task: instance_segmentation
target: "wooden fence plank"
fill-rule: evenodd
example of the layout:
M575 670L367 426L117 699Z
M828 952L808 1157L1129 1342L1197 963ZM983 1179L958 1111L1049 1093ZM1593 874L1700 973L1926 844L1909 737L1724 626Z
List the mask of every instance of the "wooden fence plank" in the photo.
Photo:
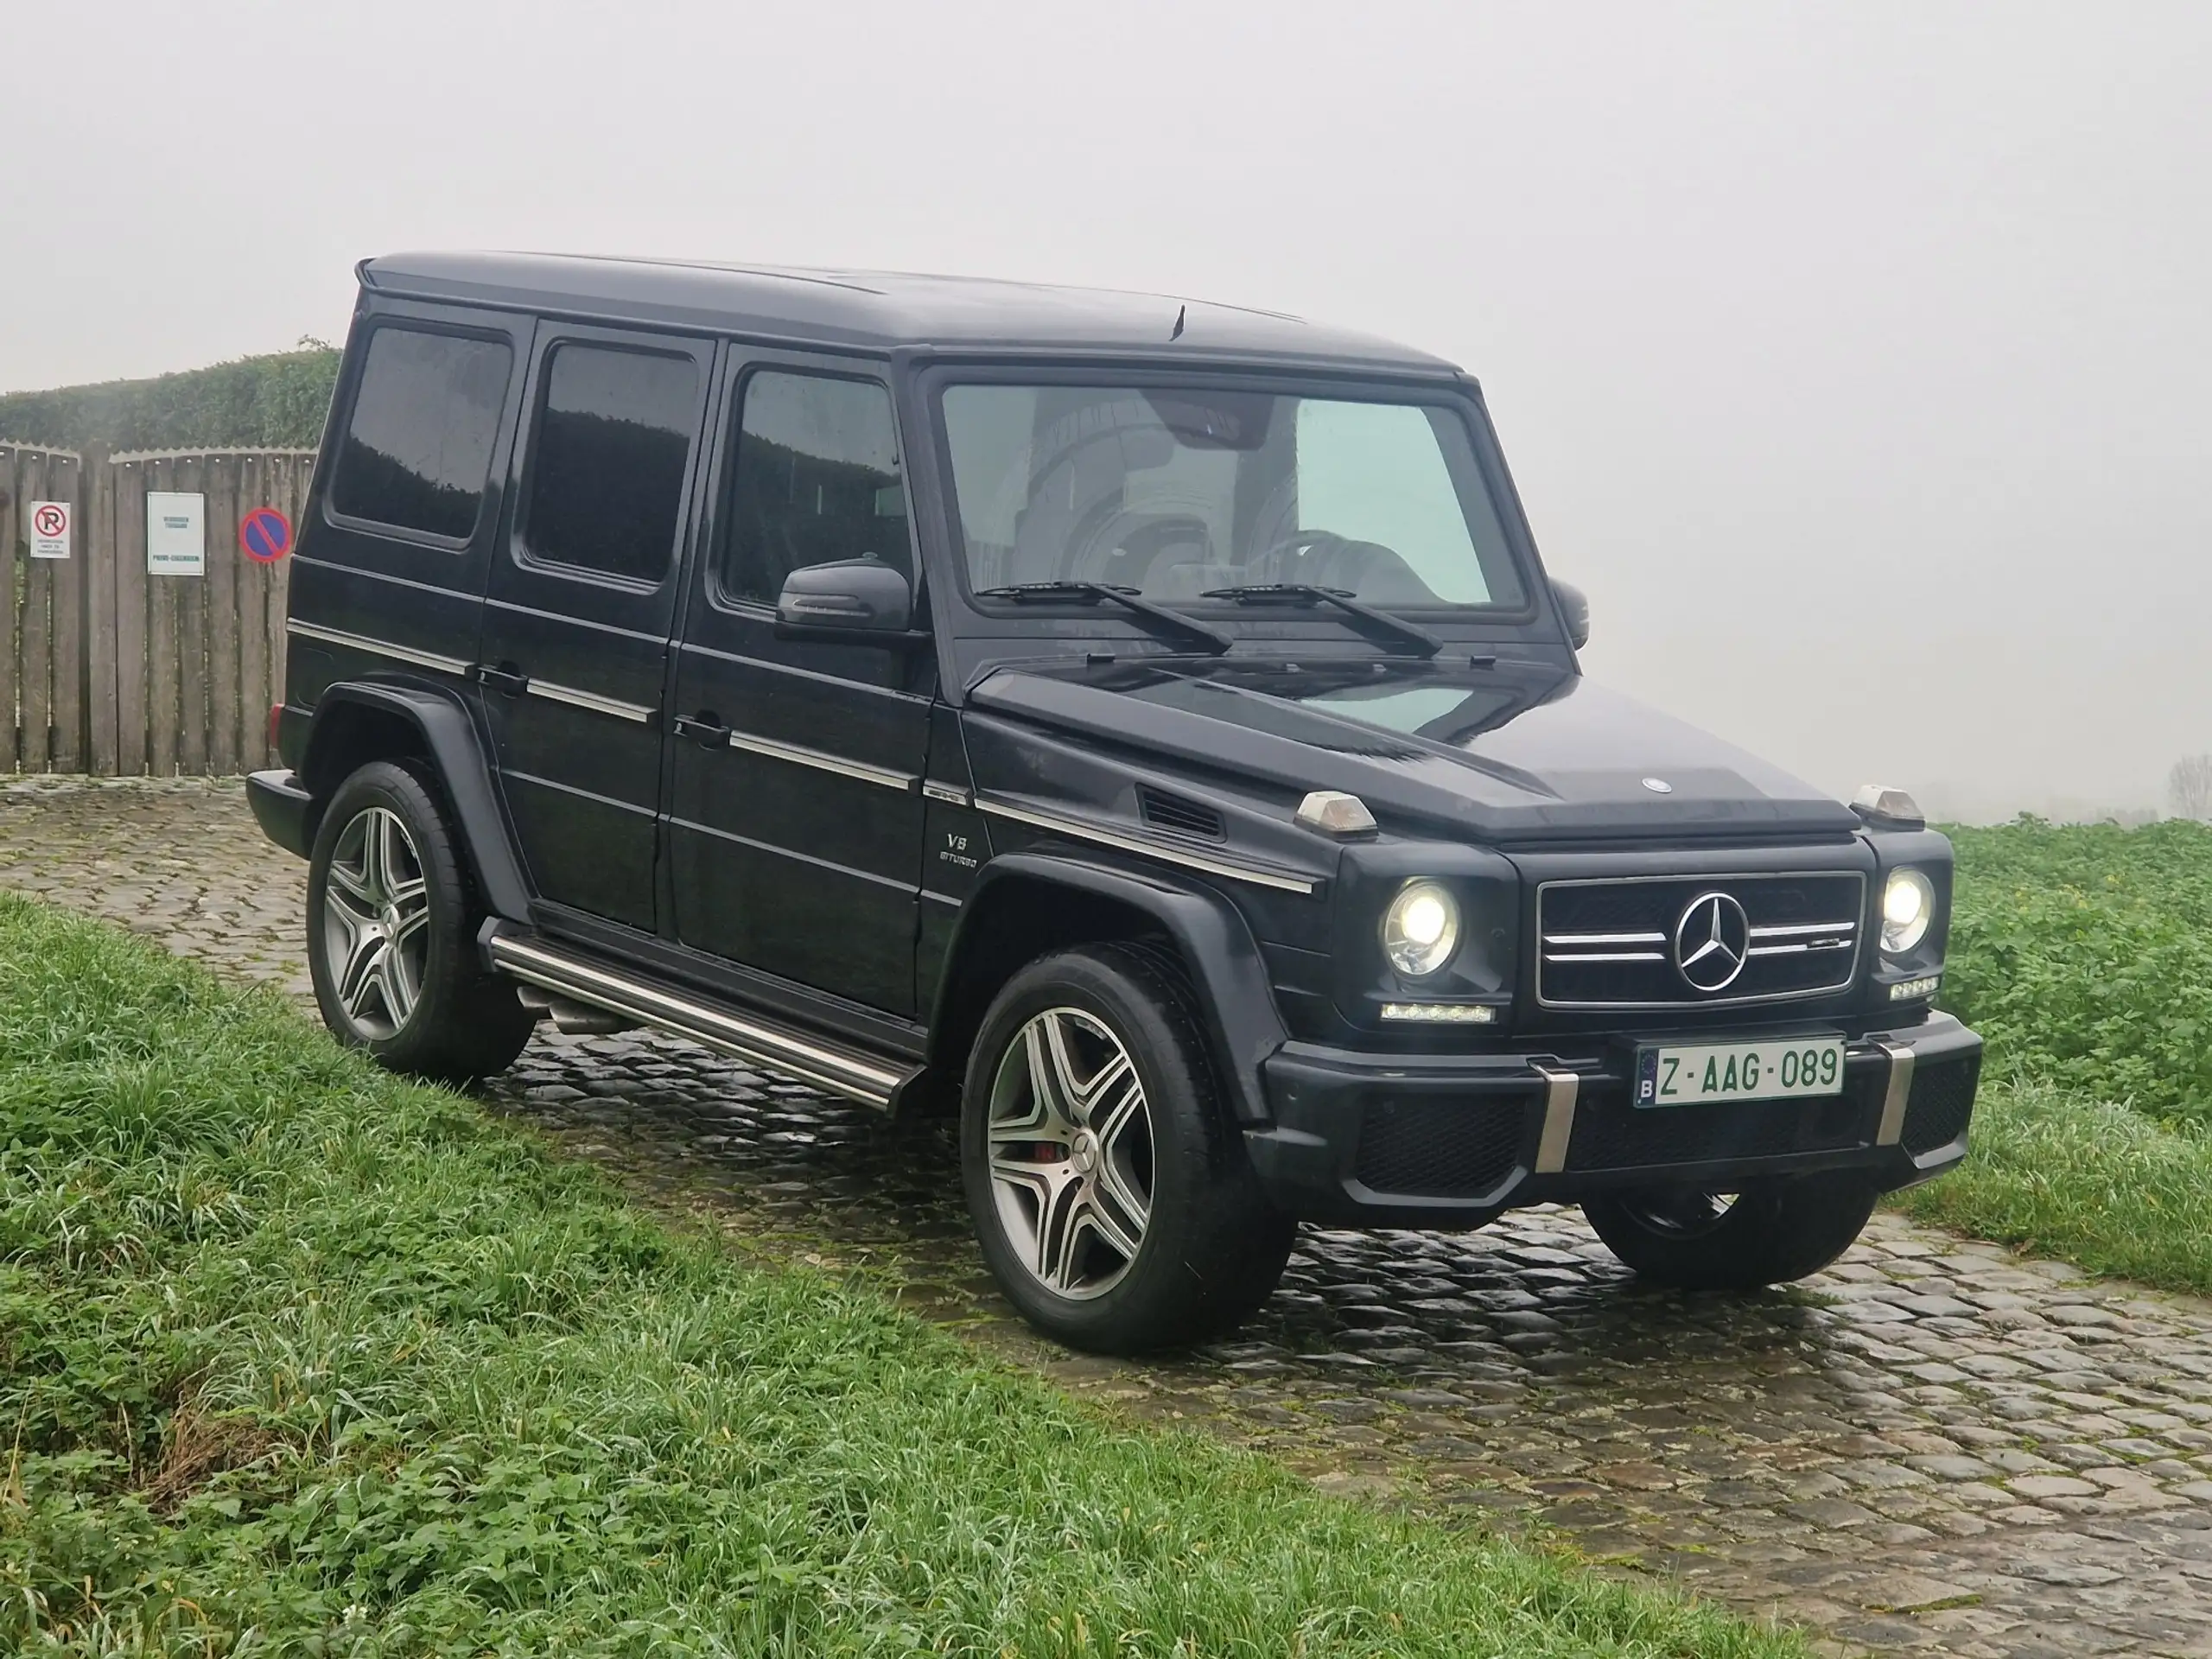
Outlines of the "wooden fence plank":
M52 690L51 770L74 774L83 770L84 725L83 640L86 548L91 526L82 509L81 461L73 456L50 461L48 482L52 499L71 502L73 520L70 558L51 563Z
M22 470L20 452L12 446L0 446L0 772L14 772L18 760L19 704L19 547L25 509L19 485Z
M264 758L266 742L267 712L272 699L269 688L266 621L269 581L267 567L258 561L241 559L238 566L236 633L241 707L240 758L242 769L250 770L273 764ZM269 490L270 457L247 454L239 462L238 502L241 515L261 505L279 505Z
M207 639L207 578L202 575L176 578L178 594L177 646L179 663L178 772L184 775L206 775L208 730ZM178 487L203 496L202 534L211 544L213 537L207 511L207 465L200 456L186 458L181 469L186 480ZM212 561L212 545L206 555Z
M116 469L109 462L105 445L92 445L84 453L79 500L85 529L79 554L84 562L84 655L86 682L86 766L92 775L113 775L117 770L117 698Z
M49 770L52 716L52 594L55 561L26 559L24 565L20 680L22 769L29 772L41 772ZM17 474L23 501L49 499L48 489L48 460L38 453ZM22 535L23 521L20 507L15 518L18 535Z
M286 682L288 601L292 561L289 556L270 567L266 619L268 660L272 702L283 700ZM296 543L302 518L309 473L309 461L296 455L282 457L275 482L277 497L295 526ZM269 765L279 764L272 749Z
M232 776L239 771L238 564L245 563L238 543L238 528L243 508L239 480L240 456L211 456L207 462L208 512L207 576L205 584L208 694L207 768L215 775Z
M178 587L189 578L148 575L148 741L150 773L160 777L175 776L177 771L179 707ZM146 471L148 493L181 488L178 463L164 461L148 464Z
M143 775L149 766L147 640L148 626L145 525L146 469L141 463L130 462L114 467L115 507L115 589L117 766L121 776Z

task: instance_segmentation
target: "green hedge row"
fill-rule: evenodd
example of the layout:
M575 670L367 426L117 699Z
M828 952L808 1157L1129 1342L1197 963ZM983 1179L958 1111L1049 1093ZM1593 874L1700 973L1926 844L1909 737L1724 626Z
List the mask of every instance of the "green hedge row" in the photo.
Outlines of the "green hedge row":
M320 341L304 340L296 351L247 357L207 367L153 378L0 396L0 440L78 448L100 442L117 451L200 448L313 448L319 441L336 378L340 353Z

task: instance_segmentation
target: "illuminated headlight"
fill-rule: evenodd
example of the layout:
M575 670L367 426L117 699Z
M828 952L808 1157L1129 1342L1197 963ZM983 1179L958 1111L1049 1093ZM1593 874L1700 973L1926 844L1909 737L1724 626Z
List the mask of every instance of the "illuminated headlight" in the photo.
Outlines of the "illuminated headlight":
M1926 936L1933 918L1935 897L1932 883L1923 872L1910 868L1901 868L1891 873L1884 893L1881 943L1884 952L1897 956L1912 950Z
M1397 973L1410 978L1421 978L1439 971L1451 962L1458 946L1460 922L1458 903L1448 890L1433 880L1409 883L1395 897L1382 919L1382 938L1387 958Z
M1392 1002L1382 1005L1379 1016L1386 1021L1421 1023L1487 1025L1496 1023L1497 1011L1492 1006L1478 1004L1434 1004Z

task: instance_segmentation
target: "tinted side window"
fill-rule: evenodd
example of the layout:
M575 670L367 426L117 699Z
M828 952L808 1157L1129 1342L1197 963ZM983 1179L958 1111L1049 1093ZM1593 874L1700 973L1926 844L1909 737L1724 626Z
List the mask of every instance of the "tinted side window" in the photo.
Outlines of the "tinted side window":
M512 366L512 351L503 343L385 325L372 333L333 483L330 503L338 514L465 542L473 534L480 510Z
M820 563L873 556L912 578L906 503L889 393L881 384L783 372L760 372L746 381L730 503L730 531L722 559L721 586L731 596L774 604L791 570Z
M523 542L532 559L650 582L661 579L671 562L696 412L696 370L692 359L584 345L556 346L549 359L531 463Z

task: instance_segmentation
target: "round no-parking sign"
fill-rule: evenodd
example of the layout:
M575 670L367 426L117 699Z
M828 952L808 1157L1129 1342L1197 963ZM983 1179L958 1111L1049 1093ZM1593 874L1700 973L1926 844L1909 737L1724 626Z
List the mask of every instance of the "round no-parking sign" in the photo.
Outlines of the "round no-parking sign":
M42 500L28 503L30 556L41 559L67 559L71 552L72 505L66 501Z
M273 507L259 507L246 514L240 524L239 547L247 557L261 563L273 563L284 557L290 550L293 528L285 515Z

